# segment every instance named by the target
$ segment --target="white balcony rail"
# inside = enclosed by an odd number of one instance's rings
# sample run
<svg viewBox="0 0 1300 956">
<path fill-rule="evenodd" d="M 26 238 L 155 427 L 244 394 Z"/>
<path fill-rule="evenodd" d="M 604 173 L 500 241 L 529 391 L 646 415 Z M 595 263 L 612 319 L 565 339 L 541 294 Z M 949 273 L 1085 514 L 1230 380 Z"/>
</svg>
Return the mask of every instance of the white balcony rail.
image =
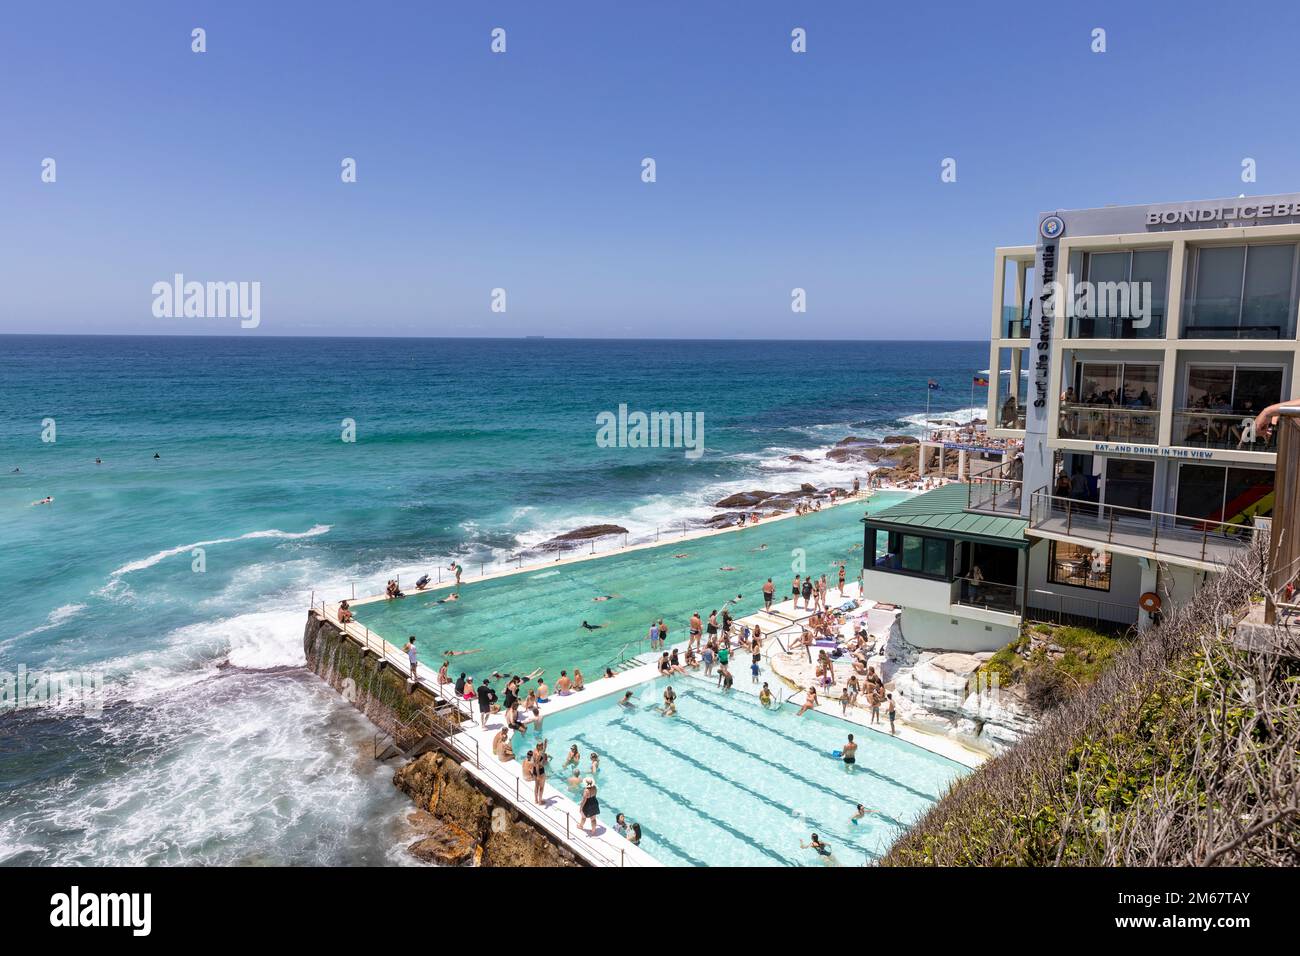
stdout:
<svg viewBox="0 0 1300 956">
<path fill-rule="evenodd" d="M 1190 559 L 1205 563 L 1227 565 L 1254 541 L 1254 526 L 1098 503 L 1051 495 L 1039 490 L 1031 496 L 1030 530 L 1058 534 L 1109 546 L 1118 546 L 1152 553 L 1159 557 Z"/>
</svg>

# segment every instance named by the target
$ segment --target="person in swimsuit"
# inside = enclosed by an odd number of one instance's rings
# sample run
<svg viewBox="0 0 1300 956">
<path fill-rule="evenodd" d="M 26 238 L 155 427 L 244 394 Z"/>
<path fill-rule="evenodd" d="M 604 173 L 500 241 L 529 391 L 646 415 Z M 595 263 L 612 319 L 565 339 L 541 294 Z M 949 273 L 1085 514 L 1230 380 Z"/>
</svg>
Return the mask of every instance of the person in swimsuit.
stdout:
<svg viewBox="0 0 1300 956">
<path fill-rule="evenodd" d="M 578 668 L 575 668 L 574 673 L 572 687 L 573 691 L 582 691 L 585 685 L 584 678 L 581 672 Z"/>
<path fill-rule="evenodd" d="M 809 686 L 804 703 L 799 710 L 796 716 L 801 716 L 807 711 L 816 707 L 818 703 L 817 691 L 815 686 Z"/>
<path fill-rule="evenodd" d="M 630 826 L 627 839 L 634 845 L 639 846 L 642 838 L 642 831 L 639 822 L 633 822 Z"/>
<path fill-rule="evenodd" d="M 417 682 L 417 671 L 418 665 L 416 643 L 416 639 L 414 635 L 410 635 L 408 641 L 403 650 L 408 657 L 410 678 L 412 682 Z"/>
<path fill-rule="evenodd" d="M 573 744 L 570 749 L 562 766 L 562 771 L 566 770 L 570 767 L 577 768 L 580 761 L 580 752 L 577 744 Z"/>
<path fill-rule="evenodd" d="M 762 590 L 764 602 L 765 610 L 770 611 L 774 595 L 775 587 L 771 578 L 769 577 L 763 586 Z"/>
<path fill-rule="evenodd" d="M 506 762 L 514 759 L 514 753 L 509 741 L 509 737 L 510 731 L 508 727 L 503 726 L 494 737 L 492 746 L 493 752 L 501 761 Z"/>
<path fill-rule="evenodd" d="M 626 708 L 634 708 L 635 706 L 633 699 L 633 692 L 630 690 L 625 693 L 623 698 L 619 701 L 619 705 Z"/>
<path fill-rule="evenodd" d="M 545 742 L 541 741 L 534 754 L 533 761 L 534 798 L 536 805 L 542 805 L 546 779 L 546 764 L 549 758 L 545 753 L 544 746 Z"/>
<path fill-rule="evenodd" d="M 888 703 L 887 714 L 890 726 L 890 733 L 896 735 L 895 718 L 896 720 L 896 709 L 894 699 L 891 692 L 887 696 Z"/>
<path fill-rule="evenodd" d="M 454 573 L 456 586 L 459 587 L 461 583 L 462 571 L 462 567 L 457 562 L 452 561 L 448 568 Z"/>
<path fill-rule="evenodd" d="M 856 763 L 856 751 L 858 747 L 854 739 L 854 735 L 850 733 L 842 751 L 842 760 L 847 769 L 850 773 Z"/>
<path fill-rule="evenodd" d="M 591 600 L 594 602 L 602 602 L 614 599 L 617 595 L 603 595 L 595 597 Z"/>
<path fill-rule="evenodd" d="M 597 625 L 593 625 L 584 620 L 583 619 L 581 626 L 583 628 L 590 631 L 600 629 L 608 625 L 604 623 Z"/>
<path fill-rule="evenodd" d="M 801 575 L 796 575 L 793 582 L 792 589 L 792 594 L 794 606 L 797 610 L 801 589 Z"/>
<path fill-rule="evenodd" d="M 676 715 L 676 708 L 675 703 L 677 696 L 670 685 L 664 691 L 663 699 L 664 703 L 662 712 L 663 716 L 670 717 Z"/>
<path fill-rule="evenodd" d="M 823 861 L 829 863 L 833 858 L 829 846 L 820 839 L 818 833 L 812 833 L 810 843 L 804 843 L 801 839 L 800 844 L 802 849 L 813 849 Z"/>
<path fill-rule="evenodd" d="M 765 708 L 770 707 L 773 701 L 773 697 L 767 682 L 764 682 L 759 695 L 760 704 Z"/>
<path fill-rule="evenodd" d="M 437 683 L 440 685 L 444 685 L 450 682 L 448 672 L 449 660 L 444 660 L 437 673 Z"/>
<path fill-rule="evenodd" d="M 584 786 L 580 808 L 582 820 L 579 828 L 584 828 L 589 820 L 591 825 L 590 832 L 593 837 L 596 833 L 597 819 L 600 810 L 597 795 L 597 789 L 594 779 L 589 776 L 582 781 Z"/>
<path fill-rule="evenodd" d="M 863 804 L 857 804 L 855 812 L 850 819 L 850 823 L 856 825 L 858 821 L 867 815 L 879 812 L 875 810 L 866 808 Z"/>
<path fill-rule="evenodd" d="M 453 592 L 447 596 L 436 601 L 435 604 L 444 604 L 450 602 L 459 601 L 459 593 Z"/>
</svg>

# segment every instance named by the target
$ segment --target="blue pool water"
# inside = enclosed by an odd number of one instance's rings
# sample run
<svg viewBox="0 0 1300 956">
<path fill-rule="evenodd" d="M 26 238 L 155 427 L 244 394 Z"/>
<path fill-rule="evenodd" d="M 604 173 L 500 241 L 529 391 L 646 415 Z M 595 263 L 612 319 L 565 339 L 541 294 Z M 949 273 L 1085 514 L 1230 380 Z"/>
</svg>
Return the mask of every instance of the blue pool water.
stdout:
<svg viewBox="0 0 1300 956">
<path fill-rule="evenodd" d="M 703 679 L 688 677 L 650 682 L 635 689 L 635 707 L 621 707 L 615 694 L 546 718 L 542 735 L 550 741 L 552 783 L 564 788 L 571 773 L 559 767 L 572 744 L 577 744 L 582 754 L 579 776 L 587 776 L 591 751 L 601 755 L 597 779 L 601 826 L 612 827 L 617 812 L 642 825 L 642 847 L 667 866 L 784 866 L 824 864 L 825 860 L 800 846 L 814 831 L 831 846 L 833 864 L 858 866 L 875 860 L 907 826 L 914 822 L 966 769 L 956 763 L 888 735 L 813 712 L 798 717 L 794 705 L 765 711 L 754 696 L 736 690 L 725 694 Z M 851 772 L 831 753 L 841 748 L 848 733 L 854 733 L 859 746 L 857 766 Z M 678 715 L 666 719 L 658 710 L 666 683 L 678 693 Z M 517 735 L 512 746 L 521 760 L 536 735 Z M 877 811 L 854 824 L 850 819 L 858 802 Z"/>
</svg>

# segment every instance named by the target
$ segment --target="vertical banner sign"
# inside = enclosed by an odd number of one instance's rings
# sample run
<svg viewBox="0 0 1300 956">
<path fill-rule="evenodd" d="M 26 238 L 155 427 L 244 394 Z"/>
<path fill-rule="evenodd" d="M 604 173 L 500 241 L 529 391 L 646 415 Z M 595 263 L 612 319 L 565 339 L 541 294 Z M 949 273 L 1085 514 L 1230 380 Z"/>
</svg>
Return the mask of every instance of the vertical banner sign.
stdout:
<svg viewBox="0 0 1300 956">
<path fill-rule="evenodd" d="M 1021 513 L 1028 514 L 1033 492 L 1045 487 L 1051 488 L 1051 457 L 1047 444 L 1052 335 L 1057 308 L 1056 300 L 1058 261 L 1058 243 L 1065 230 L 1064 220 L 1058 215 L 1050 214 L 1040 219 L 1036 251 L 1034 291 L 1030 303 L 1030 335 L 1032 339 L 1030 370 L 1033 393 L 1027 409 L 1023 475 L 1024 491 L 1021 497 Z"/>
</svg>

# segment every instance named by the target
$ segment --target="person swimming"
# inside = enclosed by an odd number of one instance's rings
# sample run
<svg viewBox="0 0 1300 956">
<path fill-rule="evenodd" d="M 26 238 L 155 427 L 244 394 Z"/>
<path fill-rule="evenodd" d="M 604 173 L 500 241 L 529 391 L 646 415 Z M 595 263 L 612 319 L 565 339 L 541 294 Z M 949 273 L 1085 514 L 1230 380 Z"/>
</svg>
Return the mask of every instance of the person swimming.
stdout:
<svg viewBox="0 0 1300 956">
<path fill-rule="evenodd" d="M 801 849 L 813 849 L 820 857 L 829 862 L 832 858 L 832 854 L 829 845 L 822 841 L 817 833 L 812 833 L 811 838 L 809 843 L 804 843 L 801 839 L 800 843 Z"/>
<path fill-rule="evenodd" d="M 53 496 L 47 496 L 44 498 L 30 503 L 31 506 L 49 504 L 53 503 L 54 499 Z"/>
<path fill-rule="evenodd" d="M 734 571 L 738 569 L 733 566 L 722 566 L 717 569 L 723 571 Z"/>
<path fill-rule="evenodd" d="M 160 459 L 160 457 L 161 457 L 159 453 L 154 453 L 156 454 L 152 457 L 155 459 Z"/>
<path fill-rule="evenodd" d="M 459 600 L 460 595 L 455 591 L 447 596 L 436 601 L 435 604 L 442 604 Z"/>
<path fill-rule="evenodd" d="M 592 598 L 592 602 L 602 602 L 614 599 L 617 595 L 603 595 Z"/>
<path fill-rule="evenodd" d="M 443 652 L 445 656 L 451 657 L 472 654 L 481 652 L 485 649 L 479 648 L 480 649 L 462 650 L 447 650 Z"/>
<path fill-rule="evenodd" d="M 585 620 L 582 621 L 581 627 L 589 631 L 604 628 L 608 624 L 604 623 L 597 625 L 593 625 Z"/>
</svg>

